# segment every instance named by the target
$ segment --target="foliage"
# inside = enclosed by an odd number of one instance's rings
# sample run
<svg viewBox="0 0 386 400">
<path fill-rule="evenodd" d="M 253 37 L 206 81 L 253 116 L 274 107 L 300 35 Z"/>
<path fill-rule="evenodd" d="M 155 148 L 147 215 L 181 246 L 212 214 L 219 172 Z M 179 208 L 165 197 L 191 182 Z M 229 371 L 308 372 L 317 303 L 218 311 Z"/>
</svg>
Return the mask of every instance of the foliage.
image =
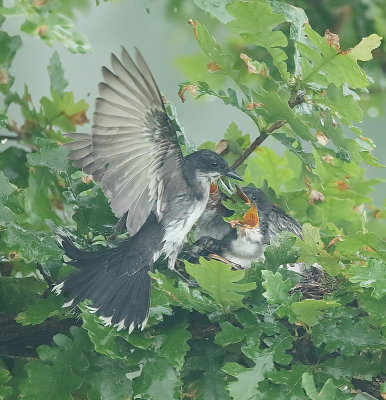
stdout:
<svg viewBox="0 0 386 400">
<path fill-rule="evenodd" d="M 12 91 L 13 78 L 7 72 L 22 42 L 20 37 L 1 32 L 2 52 L 0 70 L 6 71 L 9 80 L 0 84 L 2 94 L 0 162 L 0 321 L 11 321 L 14 330 L 44 328 L 53 323 L 56 329 L 30 353 L 30 346 L 18 346 L 19 356 L 8 355 L 2 343 L 19 339 L 0 336 L 0 399 L 157 399 L 357 399 L 365 397 L 356 391 L 373 380 L 373 395 L 379 398 L 383 386 L 375 386 L 384 373 L 385 328 L 385 274 L 384 209 L 376 210 L 370 195 L 378 180 L 365 178 L 365 165 L 381 166 L 372 155 L 373 141 L 363 136 L 359 126 L 362 116 L 358 101 L 371 82 L 363 64 L 381 44 L 379 35 L 369 33 L 346 52 L 336 36 L 319 34 L 307 21 L 304 11 L 276 0 L 194 1 L 228 27 L 228 36 L 221 45 L 201 22 L 192 21 L 195 38 L 202 51 L 200 68 L 210 65 L 206 81 L 190 81 L 180 85 L 195 88 L 195 97 L 215 96 L 253 120 L 257 133 L 243 134 L 232 120 L 221 143 L 204 142 L 203 147 L 218 149 L 232 165 L 250 149 L 254 150 L 238 169 L 246 182 L 263 188 L 269 197 L 303 223 L 303 240 L 284 235 L 265 249 L 265 257 L 246 271 L 234 270 L 219 261 L 201 260 L 199 266 L 185 262 L 186 273 L 200 285 L 193 289 L 161 265 L 151 275 L 153 283 L 149 323 L 144 331 L 130 334 L 106 326 L 82 304 L 79 310 L 62 310 L 64 299 L 50 293 L 51 285 L 71 273 L 73 268 L 62 262 L 62 253 L 54 237 L 64 232 L 82 247 L 113 246 L 120 238 L 112 235 L 117 222 L 100 188 L 86 175 L 72 167 L 61 144 L 69 139 L 62 135 L 87 121 L 85 100 L 75 101 L 58 55 L 54 52 L 47 69 L 52 91 L 35 106 L 31 101 L 27 85 L 22 94 Z M 81 8 L 88 2 L 54 1 L 15 2 L 13 7 L 2 9 L 3 15 L 24 14 L 23 31 L 39 36 L 49 44 L 57 39 L 72 51 L 88 51 L 88 41 L 71 30 L 75 4 Z M 310 267 L 317 262 L 324 270 L 322 295 L 311 299 L 306 291 L 299 291 L 300 275 L 279 266 L 298 261 Z M 283 146 L 284 156 L 260 144 L 270 135 Z M 24 122 L 18 125 L 6 118 L 10 106 L 19 108 Z M 229 42 L 238 44 L 230 51 L 224 50 Z M 47 26 L 44 32 L 37 30 L 43 20 Z M 242 213 L 234 203 L 230 208 Z"/>
</svg>

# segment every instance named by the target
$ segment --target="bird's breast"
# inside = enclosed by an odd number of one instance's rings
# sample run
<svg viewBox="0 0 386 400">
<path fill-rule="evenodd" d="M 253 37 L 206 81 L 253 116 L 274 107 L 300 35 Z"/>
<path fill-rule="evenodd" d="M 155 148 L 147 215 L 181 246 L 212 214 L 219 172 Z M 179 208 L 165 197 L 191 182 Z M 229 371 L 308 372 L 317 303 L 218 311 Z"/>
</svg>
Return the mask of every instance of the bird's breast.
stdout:
<svg viewBox="0 0 386 400">
<path fill-rule="evenodd" d="M 202 199 L 198 199 L 194 196 L 189 196 L 188 192 L 185 196 L 180 196 L 177 201 L 170 205 L 161 222 L 164 230 L 162 253 L 167 257 L 175 258 L 180 250 L 185 240 L 187 235 L 195 223 L 199 218 L 205 209 L 209 195 L 209 187 L 208 185 L 207 195 L 203 195 Z M 168 265 L 172 268 L 173 261 Z"/>
<path fill-rule="evenodd" d="M 229 248 L 224 252 L 223 256 L 229 260 L 245 267 L 251 267 L 251 262 L 256 261 L 260 258 L 264 256 L 264 252 L 263 235 L 259 227 L 251 229 L 241 228 L 237 229 L 237 238 L 233 240 L 230 244 Z"/>
</svg>

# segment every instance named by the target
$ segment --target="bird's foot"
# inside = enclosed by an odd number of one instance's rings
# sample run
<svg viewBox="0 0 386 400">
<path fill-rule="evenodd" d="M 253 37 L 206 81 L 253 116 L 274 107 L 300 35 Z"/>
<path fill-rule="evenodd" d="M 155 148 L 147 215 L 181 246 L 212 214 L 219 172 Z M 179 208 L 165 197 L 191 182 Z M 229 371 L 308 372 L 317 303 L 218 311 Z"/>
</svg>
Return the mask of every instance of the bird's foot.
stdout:
<svg viewBox="0 0 386 400">
<path fill-rule="evenodd" d="M 222 262 L 226 264 L 231 265 L 232 269 L 237 270 L 241 270 L 245 269 L 240 265 L 229 260 L 217 254 L 211 254 L 208 256 L 212 259 L 214 259 Z"/>
<path fill-rule="evenodd" d="M 190 280 L 187 278 L 181 273 L 175 269 L 172 271 L 177 274 L 180 278 L 182 280 L 190 287 L 192 288 L 199 287 L 198 283 L 194 281 Z"/>
</svg>

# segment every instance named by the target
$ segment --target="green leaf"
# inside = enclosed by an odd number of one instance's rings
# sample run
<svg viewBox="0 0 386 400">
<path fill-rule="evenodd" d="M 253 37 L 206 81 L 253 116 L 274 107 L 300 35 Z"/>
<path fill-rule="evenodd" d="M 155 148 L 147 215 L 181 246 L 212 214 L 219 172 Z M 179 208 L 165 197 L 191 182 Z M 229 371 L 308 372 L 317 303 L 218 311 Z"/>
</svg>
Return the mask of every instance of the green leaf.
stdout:
<svg viewBox="0 0 386 400">
<path fill-rule="evenodd" d="M 51 293 L 47 298 L 41 299 L 27 308 L 24 312 L 19 313 L 16 318 L 16 321 L 20 324 L 24 326 L 32 325 L 36 325 L 55 315 L 60 315 L 61 313 L 60 307 L 61 307 L 63 303 L 63 299 Z"/>
<path fill-rule="evenodd" d="M 380 260 L 386 261 L 386 242 L 371 232 L 366 233 L 358 232 L 353 235 L 349 236 L 345 236 L 342 241 L 337 244 L 336 249 L 348 257 L 357 251 L 363 255 L 370 258 L 376 258 Z"/>
<path fill-rule="evenodd" d="M 367 37 L 362 39 L 360 43 L 355 46 L 348 54 L 349 57 L 356 61 L 358 60 L 363 61 L 368 61 L 372 59 L 372 51 L 380 46 L 382 39 L 383 38 L 376 34 L 372 34 Z"/>
<path fill-rule="evenodd" d="M 364 318 L 356 320 L 350 315 L 339 317 L 340 314 L 332 312 L 330 318 L 323 320 L 321 317 L 312 329 L 312 340 L 316 347 L 320 347 L 324 343 L 326 351 L 330 353 L 338 350 L 343 354 L 347 356 L 352 356 L 362 351 L 369 350 L 375 352 L 380 350 L 384 347 L 386 343 L 376 328 L 372 326 L 368 320 Z"/>
<path fill-rule="evenodd" d="M 60 259 L 63 253 L 63 252 L 59 247 L 57 243 L 51 234 L 35 231 L 28 231 L 12 223 L 7 225 L 3 238 L 9 250 L 15 252 L 17 256 L 23 259 L 27 262 L 38 262 L 43 264 L 50 260 Z"/>
<path fill-rule="evenodd" d="M 46 139 L 40 138 L 34 138 L 34 144 L 38 147 L 39 151 L 34 153 L 27 154 L 27 165 L 32 166 L 46 167 L 53 171 L 58 172 L 66 171 L 70 167 L 70 162 L 68 159 L 68 150 L 64 147 L 59 145 L 54 141 Z"/>
<path fill-rule="evenodd" d="M 233 62 L 233 58 L 231 56 L 224 54 L 220 46 L 213 37 L 201 23 L 195 21 L 195 35 L 197 39 L 199 45 L 202 50 L 212 62 L 215 62 L 221 69 L 217 72 L 224 73 L 230 73 Z"/>
<path fill-rule="evenodd" d="M 0 54 L 0 66 L 7 69 L 10 67 L 17 51 L 21 47 L 22 43 L 21 37 L 19 35 L 11 36 L 6 32 L 0 31 L 0 47 L 2 50 Z"/>
<path fill-rule="evenodd" d="M 157 351 L 159 355 L 168 359 L 169 364 L 176 368 L 177 370 L 181 370 L 184 363 L 184 359 L 186 354 L 189 349 L 187 342 L 192 336 L 187 329 L 189 325 L 187 322 L 183 321 L 181 322 L 177 320 L 177 321 L 173 323 L 169 323 L 168 326 L 163 329 L 159 332 L 157 343 L 157 347 L 160 346 Z"/>
<path fill-rule="evenodd" d="M 226 377 L 220 368 L 223 363 L 224 358 L 224 354 L 223 350 L 209 341 L 204 340 L 191 340 L 191 356 L 187 358 L 185 365 L 185 371 L 190 373 L 192 377 L 192 382 L 187 387 L 187 393 L 193 394 L 197 400 L 230 400 L 229 394 L 225 387 L 226 381 Z"/>
<path fill-rule="evenodd" d="M 81 350 L 82 346 L 79 342 L 80 337 L 76 336 L 73 340 L 62 334 L 58 334 L 54 336 L 55 345 L 53 347 L 45 346 L 40 346 L 37 350 L 40 360 L 33 360 L 26 364 L 25 369 L 28 378 L 22 382 L 20 386 L 20 390 L 23 397 L 28 398 L 54 398 L 66 400 L 72 398 L 71 393 L 76 391 L 81 387 L 84 374 L 89 367 L 89 362 L 84 354 Z M 79 328 L 72 327 L 72 333 L 78 335 L 80 332 Z"/>
<path fill-rule="evenodd" d="M 334 384 L 332 379 L 329 379 L 324 385 L 322 389 L 319 393 L 316 388 L 312 374 L 305 372 L 302 376 L 302 385 L 308 397 L 312 400 L 329 400 L 334 399 L 337 393 L 337 388 Z"/>
<path fill-rule="evenodd" d="M 380 299 L 372 296 L 372 289 L 368 289 L 358 295 L 359 304 L 362 309 L 369 314 L 370 317 L 378 322 L 381 328 L 386 326 L 386 315 L 384 311 L 386 308 L 386 298 L 385 296 Z"/>
<path fill-rule="evenodd" d="M 287 162 L 283 157 L 279 157 L 273 150 L 266 147 L 259 147 L 256 151 L 254 155 L 246 160 L 247 166 L 244 176 L 244 181 L 246 184 L 251 183 L 258 187 L 263 185 L 263 181 L 266 180 L 268 184 L 276 193 L 280 193 L 284 188 L 284 184 L 291 180 L 294 176 L 293 168 L 289 168 Z"/>
<path fill-rule="evenodd" d="M 254 365 L 253 367 L 247 368 L 235 362 L 228 362 L 223 366 L 222 370 L 228 374 L 236 378 L 236 381 L 229 383 L 227 387 L 232 398 L 236 398 L 240 400 L 249 400 L 258 395 L 258 383 L 264 380 L 266 373 L 274 369 L 273 358 L 273 352 L 269 349 L 260 350 L 260 335 L 251 335 L 247 341 L 247 345 L 242 347 L 242 350 L 245 355 L 253 361 Z"/>
<path fill-rule="evenodd" d="M 362 49 L 360 45 L 360 51 L 354 52 L 354 56 L 347 54 L 340 53 L 334 46 L 330 47 L 326 39 L 318 34 L 307 24 L 305 28 L 307 36 L 316 49 L 310 47 L 298 41 L 297 46 L 303 58 L 302 63 L 302 77 L 304 82 L 309 83 L 313 82 L 327 87 L 329 83 L 333 83 L 337 88 L 346 83 L 352 88 L 361 88 L 369 85 L 366 75 L 362 69 L 357 65 L 358 56 L 361 57 Z M 365 40 L 365 46 L 369 51 L 375 43 L 369 43 Z"/>
<path fill-rule="evenodd" d="M 281 318 L 285 316 L 289 318 L 290 322 L 295 322 L 295 315 L 291 309 L 290 305 L 295 301 L 299 301 L 300 293 L 295 293 L 290 296 L 288 293 L 290 289 L 295 285 L 292 279 L 283 280 L 283 276 L 281 273 L 282 271 L 274 273 L 272 271 L 264 270 L 261 272 L 263 280 L 262 287 L 267 290 L 262 294 L 267 300 L 268 304 L 277 304 L 278 306 L 274 312 L 277 316 Z"/>
<path fill-rule="evenodd" d="M 69 400 L 75 398 L 75 394 L 78 390 L 87 391 L 89 400 L 124 400 L 132 396 L 131 382 L 126 376 L 130 368 L 120 360 L 114 360 L 92 353 L 92 346 L 84 330 L 77 327 L 70 327 L 71 338 L 62 334 L 55 335 L 53 339 L 54 343 L 52 347 L 43 345 L 37 348 L 39 359 L 28 362 L 25 366 L 27 377 L 20 384 L 21 397 L 29 399 L 50 398 Z"/>
<path fill-rule="evenodd" d="M 153 273 L 148 274 L 155 280 L 156 286 L 153 288 L 162 292 L 168 296 L 171 305 L 177 305 L 190 311 L 194 309 L 198 312 L 208 314 L 214 312 L 218 312 L 219 308 L 213 300 L 202 294 L 200 290 L 196 289 L 190 289 L 187 284 L 187 283 L 180 280 L 177 286 L 175 286 L 175 279 L 169 279 L 167 278 L 157 270 Z M 165 308 L 165 304 L 161 304 L 160 308 L 158 304 L 154 304 L 154 309 L 153 313 L 159 311 L 170 315 L 170 306 Z M 152 313 L 151 309 L 149 313 Z"/>
<path fill-rule="evenodd" d="M 140 363 L 142 367 L 141 375 L 133 381 L 133 385 L 134 393 L 145 397 L 145 398 L 161 400 L 170 400 L 179 398 L 179 390 L 181 383 L 180 379 L 175 370 L 169 363 L 167 359 L 161 358 L 155 358 L 155 359 L 146 357 L 141 360 Z"/>
<path fill-rule="evenodd" d="M 64 77 L 64 70 L 62 66 L 60 61 L 59 54 L 55 51 L 50 59 L 49 64 L 47 68 L 49 74 L 50 80 L 50 88 L 55 91 L 60 95 L 63 95 L 65 89 L 68 85 L 68 81 Z"/>
<path fill-rule="evenodd" d="M 4 400 L 9 399 L 13 391 L 12 387 L 11 386 L 7 386 L 6 384 L 11 378 L 11 376 L 8 370 L 4 368 L 0 368 L 0 400 Z"/>
<path fill-rule="evenodd" d="M 262 281 L 262 287 L 266 290 L 263 294 L 269 304 L 280 304 L 288 299 L 288 293 L 292 286 L 292 282 L 287 278 L 284 282 L 282 276 L 279 272 L 273 273 L 272 271 L 264 270 L 262 272 L 263 283 Z"/>
<path fill-rule="evenodd" d="M 3 114 L 0 113 L 0 128 L 6 127 L 7 123 L 8 117 L 7 115 Z"/>
<path fill-rule="evenodd" d="M 332 111 L 337 112 L 341 115 L 349 120 L 358 122 L 362 121 L 363 116 L 363 112 L 359 106 L 358 102 L 351 94 L 349 95 L 345 94 L 343 87 L 337 87 L 331 83 L 327 88 L 325 97 L 321 97 L 317 100 L 320 104 L 324 104 L 330 107 Z"/>
<path fill-rule="evenodd" d="M 346 382 L 350 382 L 353 376 L 354 376 L 358 379 L 370 381 L 375 377 L 382 373 L 382 366 L 384 363 L 385 359 L 377 354 L 371 355 L 366 355 L 366 362 L 364 363 L 362 358 L 357 356 L 353 357 L 339 356 L 333 358 L 329 358 L 323 362 L 319 364 L 320 369 L 323 374 L 326 374 L 332 377 L 336 380 Z"/>
<path fill-rule="evenodd" d="M 382 382 L 380 385 L 380 392 L 382 396 L 386 393 L 386 382 Z"/>
<path fill-rule="evenodd" d="M 281 92 L 279 90 L 275 91 L 267 91 L 260 87 L 252 91 L 253 99 L 254 101 L 263 103 L 263 107 L 259 108 L 264 115 L 266 122 L 271 123 L 278 121 L 285 121 L 290 127 L 292 132 L 295 136 L 314 143 L 317 139 L 311 134 L 309 128 L 295 112 L 290 107 L 288 103 L 289 97 L 287 93 Z"/>
<path fill-rule="evenodd" d="M 296 302 L 291 304 L 292 311 L 296 314 L 297 320 L 304 323 L 309 326 L 311 326 L 315 324 L 319 317 L 323 314 L 323 310 L 329 310 L 329 309 L 341 306 L 340 304 L 335 301 L 318 300 L 310 299 L 305 299 L 300 302 Z"/>
<path fill-rule="evenodd" d="M 350 268 L 347 273 L 351 282 L 355 283 L 359 283 L 361 287 L 373 287 L 372 296 L 379 300 L 386 295 L 386 263 L 371 258 L 367 266 L 367 267 L 355 265 Z"/>
<path fill-rule="evenodd" d="M 304 28 L 306 23 L 308 23 L 308 19 L 306 14 L 303 9 L 294 6 L 280 1 L 273 0 L 268 2 L 271 6 L 274 12 L 279 14 L 280 13 L 285 15 L 286 21 L 290 22 L 290 38 L 295 42 L 305 42 L 305 32 Z M 301 66 L 299 52 L 296 47 L 294 56 L 295 70 L 295 75 L 298 76 L 301 70 Z"/>
<path fill-rule="evenodd" d="M 95 371 L 89 371 L 86 378 L 87 383 L 90 387 L 87 392 L 87 400 L 124 400 L 129 399 L 132 393 L 132 382 L 125 376 L 128 372 L 127 364 L 119 360 L 112 360 L 106 357 L 104 357 L 97 360 L 97 361 L 94 365 L 99 369 Z"/>
<path fill-rule="evenodd" d="M 215 338 L 214 343 L 219 345 L 223 347 L 230 345 L 228 344 L 238 343 L 245 338 L 246 332 L 243 330 L 233 325 L 227 321 L 220 323 L 221 331 L 216 334 Z"/>
<path fill-rule="evenodd" d="M 208 261 L 200 257 L 200 265 L 191 264 L 186 262 L 186 270 L 197 282 L 205 290 L 216 300 L 216 302 L 225 308 L 232 307 L 238 308 L 243 306 L 242 301 L 244 295 L 240 293 L 248 292 L 256 287 L 255 283 L 234 283 L 244 279 L 245 271 L 240 270 L 232 271 L 230 266 L 215 260 Z"/>
<path fill-rule="evenodd" d="M 295 242 L 295 237 L 290 234 L 282 234 L 278 239 L 278 240 L 272 243 L 265 248 L 264 255 L 265 256 L 264 267 L 271 271 L 275 272 L 282 265 L 291 264 L 296 262 L 297 258 L 297 254 L 293 247 Z"/>
<path fill-rule="evenodd" d="M 216 368 L 212 367 L 206 369 L 197 384 L 196 400 L 218 400 L 216 399 L 229 400 L 229 395 L 225 388 L 225 380 L 223 375 L 217 365 Z"/>
<path fill-rule="evenodd" d="M 70 199 L 74 206 L 75 211 L 72 217 L 77 224 L 78 233 L 85 234 L 92 231 L 99 233 L 113 232 L 118 221 L 111 210 L 110 206 L 100 187 L 98 186 L 94 186 L 90 189 L 85 190 L 78 194 L 70 191 L 72 189 L 72 183 L 70 180 L 69 187 L 69 191 L 65 194 L 68 199 Z"/>
<path fill-rule="evenodd" d="M 209 14 L 218 19 L 221 23 L 225 24 L 231 20 L 231 17 L 226 10 L 226 5 L 231 0 L 220 0 L 216 1 L 204 0 L 194 0 L 194 3 L 200 8 Z"/>
<path fill-rule="evenodd" d="M 16 214 L 7 206 L 10 196 L 16 191 L 16 187 L 10 184 L 8 179 L 1 170 L 0 173 L 0 224 L 2 224 L 16 220 Z"/>
<path fill-rule="evenodd" d="M 39 295 L 45 291 L 47 287 L 46 283 L 31 277 L 22 278 L 8 277 L 0 276 L 0 309 L 5 313 L 14 314 L 19 312 L 29 305 L 32 302 L 37 300 Z"/>
<path fill-rule="evenodd" d="M 315 159 L 312 153 L 305 152 L 299 142 L 294 137 L 290 137 L 283 133 L 274 133 L 270 135 L 272 136 L 285 146 L 302 161 L 303 164 L 310 169 L 315 169 Z"/>
<path fill-rule="evenodd" d="M 264 343 L 269 347 L 273 354 L 273 361 L 278 364 L 282 365 L 286 365 L 290 364 L 292 360 L 292 356 L 286 352 L 293 348 L 293 338 L 287 330 L 284 334 L 279 335 L 272 337 L 268 337 L 264 339 Z"/>
<path fill-rule="evenodd" d="M 56 126 L 65 132 L 71 132 L 75 130 L 75 126 L 77 122 L 77 118 L 73 119 L 77 114 L 85 114 L 89 106 L 83 99 L 75 103 L 73 92 L 65 92 L 61 95 L 52 89 L 51 92 L 52 100 L 46 97 L 42 97 L 40 101 L 44 115 L 47 124 Z"/>
<path fill-rule="evenodd" d="M 113 327 L 106 326 L 102 322 L 95 314 L 89 312 L 83 303 L 79 307 L 82 312 L 83 323 L 82 327 L 86 330 L 91 341 L 94 345 L 97 352 L 113 359 L 123 359 L 127 356 L 128 348 L 129 347 L 124 341 L 134 346 L 139 349 L 146 350 L 152 345 L 152 341 L 148 336 L 148 332 L 142 333 L 136 331 L 129 334 L 128 331 L 118 331 Z"/>
<path fill-rule="evenodd" d="M 52 45 L 56 40 L 64 46 L 71 52 L 85 53 L 91 51 L 91 47 L 86 36 L 82 33 L 78 32 L 72 32 L 73 22 L 71 18 L 63 13 L 62 4 L 55 1 L 53 4 L 49 3 L 48 6 L 40 7 L 34 10 L 36 12 L 27 12 L 26 14 L 27 18 L 21 27 L 21 30 L 26 33 L 34 36 L 38 36 L 49 45 Z M 74 3 L 70 3 L 74 6 Z"/>
<path fill-rule="evenodd" d="M 299 255 L 298 262 L 305 262 L 309 266 L 317 263 L 322 266 L 325 271 L 329 274 L 335 276 L 341 273 L 342 268 L 341 267 L 340 258 L 338 254 L 330 254 L 325 250 L 323 249 L 324 245 L 320 237 L 319 229 L 307 223 L 303 225 L 303 236 L 302 240 L 298 238 L 296 240 L 296 245 Z"/>
<path fill-rule="evenodd" d="M 301 387 L 302 376 L 309 368 L 309 366 L 302 364 L 295 364 L 291 370 L 285 369 L 279 370 L 275 369 L 266 375 L 269 380 L 277 384 L 281 385 L 281 391 L 284 395 L 283 399 L 289 398 L 288 399 L 292 398 L 298 400 L 305 398 L 304 392 L 302 386 Z M 269 398 L 266 399 L 269 400 Z"/>
<path fill-rule="evenodd" d="M 234 220 L 238 219 L 242 221 L 244 216 L 247 212 L 250 209 L 251 205 L 246 203 L 237 193 L 228 198 L 222 200 L 222 204 L 229 210 L 233 211 L 232 215 L 228 217 L 223 217 L 223 218 L 226 222 L 230 222 Z"/>
<path fill-rule="evenodd" d="M 246 40 L 246 43 L 264 47 L 272 57 L 274 65 L 276 66 L 284 80 L 288 80 L 289 76 L 286 63 L 287 55 L 280 47 L 286 47 L 288 43 L 284 34 L 280 31 L 274 29 L 280 24 L 285 21 L 284 15 L 274 13 L 269 5 L 264 2 L 258 1 L 249 2 L 233 1 L 227 5 L 228 12 L 236 18 L 226 25 L 233 33 L 238 34 Z"/>
</svg>

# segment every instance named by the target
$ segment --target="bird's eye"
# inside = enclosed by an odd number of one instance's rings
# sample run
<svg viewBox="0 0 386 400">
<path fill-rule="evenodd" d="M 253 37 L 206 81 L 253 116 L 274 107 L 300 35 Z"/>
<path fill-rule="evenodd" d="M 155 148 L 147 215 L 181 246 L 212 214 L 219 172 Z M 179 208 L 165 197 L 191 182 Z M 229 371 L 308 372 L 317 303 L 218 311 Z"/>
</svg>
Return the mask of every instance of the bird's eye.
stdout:
<svg viewBox="0 0 386 400">
<path fill-rule="evenodd" d="M 212 161 L 212 165 L 213 167 L 217 167 L 218 164 L 217 161 Z"/>
</svg>

